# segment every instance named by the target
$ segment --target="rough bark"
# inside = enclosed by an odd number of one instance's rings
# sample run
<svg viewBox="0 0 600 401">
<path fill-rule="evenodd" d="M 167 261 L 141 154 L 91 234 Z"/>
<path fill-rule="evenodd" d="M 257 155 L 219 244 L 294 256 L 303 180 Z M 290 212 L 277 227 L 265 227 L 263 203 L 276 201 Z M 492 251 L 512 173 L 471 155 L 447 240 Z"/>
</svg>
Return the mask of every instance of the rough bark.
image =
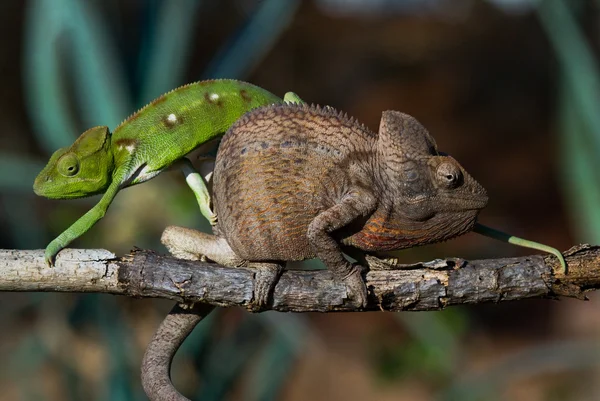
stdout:
<svg viewBox="0 0 600 401">
<path fill-rule="evenodd" d="M 453 258 L 412 265 L 401 265 L 395 260 L 383 260 L 367 256 L 370 271 L 366 275 L 369 292 L 369 303 L 366 310 L 402 311 L 438 310 L 451 305 L 496 302 L 536 297 L 552 297 L 563 296 L 584 299 L 584 292 L 600 288 L 600 247 L 579 244 L 564 253 L 570 270 L 566 276 L 556 272 L 560 269 L 555 257 L 542 255 L 469 261 Z M 34 291 L 110 293 L 135 297 L 150 297 L 171 299 L 179 303 L 205 303 L 217 306 L 237 306 L 248 307 L 252 297 L 254 271 L 244 268 L 226 268 L 212 263 L 185 261 L 143 250 L 137 250 L 121 258 L 105 250 L 82 250 L 66 249 L 59 254 L 55 267 L 46 267 L 42 250 L 0 250 L 0 291 Z M 345 288 L 334 282 L 329 271 L 285 271 L 276 287 L 273 298 L 267 309 L 298 312 L 319 311 L 351 311 Z"/>
</svg>

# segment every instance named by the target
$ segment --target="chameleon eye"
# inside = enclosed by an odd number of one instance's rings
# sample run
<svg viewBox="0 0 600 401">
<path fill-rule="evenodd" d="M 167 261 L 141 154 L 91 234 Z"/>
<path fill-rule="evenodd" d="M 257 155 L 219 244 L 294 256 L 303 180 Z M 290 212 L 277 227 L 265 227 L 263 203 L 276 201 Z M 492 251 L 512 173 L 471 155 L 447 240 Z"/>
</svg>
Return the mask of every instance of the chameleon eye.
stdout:
<svg viewBox="0 0 600 401">
<path fill-rule="evenodd" d="M 453 189 L 457 187 L 462 184 L 463 178 L 462 172 L 459 167 L 452 163 L 444 162 L 439 165 L 437 169 L 437 178 L 440 183 L 445 187 L 449 189 Z"/>
<path fill-rule="evenodd" d="M 417 165 L 414 161 L 410 160 L 406 162 L 400 164 L 400 175 L 401 173 L 400 179 L 405 182 L 413 182 L 419 178 L 419 169 Z"/>
<path fill-rule="evenodd" d="M 58 161 L 57 165 L 57 169 L 60 174 L 66 177 L 71 177 L 76 175 L 79 171 L 79 161 L 76 155 L 72 153 L 67 153 Z"/>
<path fill-rule="evenodd" d="M 417 180 L 419 177 L 418 171 L 414 169 L 410 169 L 403 172 L 404 174 L 404 179 L 409 182 L 411 182 Z"/>
</svg>

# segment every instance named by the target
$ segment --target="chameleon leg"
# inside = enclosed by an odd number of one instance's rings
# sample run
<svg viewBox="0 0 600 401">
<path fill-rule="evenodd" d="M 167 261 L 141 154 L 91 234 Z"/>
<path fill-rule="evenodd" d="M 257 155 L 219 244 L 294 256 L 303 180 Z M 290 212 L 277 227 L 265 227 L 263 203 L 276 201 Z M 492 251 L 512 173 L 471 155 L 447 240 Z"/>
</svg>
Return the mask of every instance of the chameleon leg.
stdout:
<svg viewBox="0 0 600 401">
<path fill-rule="evenodd" d="M 298 95 L 293 92 L 286 92 L 283 99 L 285 103 L 299 104 L 303 104 L 304 102 Z"/>
<path fill-rule="evenodd" d="M 258 311 L 267 304 L 275 286 L 283 270 L 283 265 L 276 263 L 271 263 L 253 262 L 248 264 L 248 266 L 256 269 L 256 272 L 254 280 L 254 291 L 252 305 L 253 310 Z"/>
<path fill-rule="evenodd" d="M 173 256 L 183 259 L 194 260 L 199 260 L 205 257 L 218 263 L 228 267 L 237 267 L 244 264 L 244 260 L 237 256 L 224 238 L 187 228 L 174 226 L 169 226 L 162 233 L 161 241 Z"/>
<path fill-rule="evenodd" d="M 196 170 L 193 166 L 190 160 L 184 157 L 173 164 L 178 168 L 181 169 L 185 177 L 187 183 L 194 193 L 196 198 L 202 215 L 209 221 L 212 226 L 216 225 L 217 218 L 216 214 L 213 213 L 210 207 L 210 196 L 205 182 L 201 175 Z"/>
<path fill-rule="evenodd" d="M 225 239 L 221 237 L 182 227 L 170 226 L 163 231 L 161 241 L 173 256 L 183 259 L 192 260 L 199 260 L 205 257 L 227 267 L 238 267 L 247 263 L 235 254 Z M 257 269 L 254 282 L 254 294 L 252 304 L 252 309 L 257 311 L 266 305 L 283 269 L 282 265 L 275 263 L 253 262 L 247 266 Z"/>
<path fill-rule="evenodd" d="M 375 207 L 375 198 L 363 190 L 355 190 L 346 195 L 339 203 L 316 216 L 309 226 L 307 234 L 310 243 L 316 254 L 332 272 L 336 280 L 343 282 L 347 288 L 352 302 L 359 307 L 364 307 L 367 303 L 367 288 L 362 277 L 363 267 L 357 264 L 353 264 L 346 260 L 337 241 L 331 236 L 332 232 L 350 223 L 356 219 L 371 213 Z"/>
<path fill-rule="evenodd" d="M 535 242 L 510 235 L 489 227 L 483 225 L 477 222 L 474 227 L 473 231 L 482 235 L 498 240 L 519 246 L 538 250 L 550 253 L 554 255 L 558 258 L 562 269 L 562 273 L 566 275 L 567 273 L 567 264 L 561 252 L 555 248 Z"/>
<path fill-rule="evenodd" d="M 108 208 L 119 190 L 119 180 L 115 180 L 109 187 L 98 203 L 81 217 L 66 230 L 48 244 L 45 250 L 45 261 L 50 266 L 54 266 L 54 260 L 58 252 L 64 248 L 73 241 L 89 230 L 92 226 L 104 216 Z"/>
<path fill-rule="evenodd" d="M 208 186 L 211 181 L 213 174 L 216 160 L 215 157 L 207 156 L 201 156 L 196 159 L 196 163 L 199 164 L 199 172 L 204 179 L 204 181 Z"/>
</svg>

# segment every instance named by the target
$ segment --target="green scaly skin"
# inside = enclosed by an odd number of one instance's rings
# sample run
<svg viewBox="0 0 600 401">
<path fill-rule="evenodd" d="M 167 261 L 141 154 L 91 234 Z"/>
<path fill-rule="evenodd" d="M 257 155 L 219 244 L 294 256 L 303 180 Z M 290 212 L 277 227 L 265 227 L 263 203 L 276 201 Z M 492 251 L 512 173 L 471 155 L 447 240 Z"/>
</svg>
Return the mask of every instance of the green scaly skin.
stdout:
<svg viewBox="0 0 600 401">
<path fill-rule="evenodd" d="M 52 265 L 58 252 L 86 232 L 103 217 L 114 198 L 120 189 L 149 180 L 170 167 L 180 167 L 184 173 L 188 184 L 196 196 L 201 212 L 213 225 L 217 220 L 210 208 L 210 197 L 203 179 L 185 156 L 197 147 L 222 135 L 243 114 L 257 107 L 280 102 L 303 103 L 298 96 L 289 91 L 282 99 L 259 87 L 248 83 L 234 80 L 212 80 L 193 83 L 175 89 L 159 97 L 135 113 L 117 127 L 112 134 L 106 126 L 92 128 L 84 132 L 70 147 L 57 150 L 52 156 L 49 162 L 36 179 L 33 187 L 36 194 L 53 199 L 71 199 L 104 193 L 99 202 L 46 247 L 45 257 L 48 264 Z"/>
</svg>

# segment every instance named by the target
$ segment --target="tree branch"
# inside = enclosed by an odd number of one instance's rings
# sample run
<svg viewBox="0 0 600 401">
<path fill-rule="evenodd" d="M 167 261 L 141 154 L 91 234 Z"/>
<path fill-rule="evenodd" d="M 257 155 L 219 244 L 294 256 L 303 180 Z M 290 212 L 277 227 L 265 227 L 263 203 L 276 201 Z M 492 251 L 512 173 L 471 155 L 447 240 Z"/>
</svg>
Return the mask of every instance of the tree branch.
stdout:
<svg viewBox="0 0 600 401">
<path fill-rule="evenodd" d="M 169 373 L 173 357 L 180 345 L 197 324 L 216 306 L 249 306 L 253 291 L 253 270 L 244 268 L 232 269 L 209 263 L 187 261 L 158 255 L 150 251 L 135 250 L 131 254 L 119 258 L 105 250 L 80 250 L 66 249 L 59 254 L 55 267 L 48 267 L 45 263 L 43 250 L 28 251 L 0 250 L 0 291 L 100 292 L 137 297 L 156 297 L 169 299 L 186 304 L 196 303 L 191 309 L 176 305 L 164 320 L 147 348 L 142 365 L 142 384 L 151 401 L 187 400 L 172 384 Z M 533 256 L 470 261 L 454 258 L 403 266 L 394 259 L 383 260 L 368 256 L 363 261 L 371 270 L 365 275 L 370 297 L 366 310 L 437 310 L 451 305 L 506 301 L 537 297 L 551 297 L 562 296 L 585 299 L 584 292 L 600 288 L 600 246 L 579 245 L 563 253 L 569 268 L 567 275 L 562 274 L 558 261 L 552 256 Z M 345 287 L 333 281 L 329 271 L 285 271 L 277 284 L 270 309 L 282 311 L 350 311 Z"/>
<path fill-rule="evenodd" d="M 564 253 L 569 269 L 567 276 L 556 272 L 560 270 L 557 260 L 552 256 L 534 256 L 466 261 L 457 257 L 410 265 L 401 265 L 395 260 L 384 260 L 367 256 L 366 262 L 371 270 L 366 275 L 369 292 L 369 303 L 366 310 L 400 311 L 405 310 L 438 310 L 451 305 L 506 301 L 537 297 L 552 297 L 563 296 L 584 299 L 584 292 L 600 288 L 600 247 L 579 244 Z M 35 291 L 108 293 L 136 297 L 166 298 L 182 303 L 202 302 L 218 306 L 249 306 L 253 290 L 253 270 L 246 268 L 226 268 L 213 263 L 187 261 L 158 255 L 150 251 L 136 250 L 121 258 L 105 250 L 84 250 L 66 249 L 59 254 L 55 267 L 45 266 L 43 250 L 0 250 L 0 291 Z M 285 271 L 275 289 L 273 301 L 267 309 L 298 312 L 319 311 L 351 311 L 344 286 L 334 282 L 329 271 L 296 271 Z"/>
</svg>

